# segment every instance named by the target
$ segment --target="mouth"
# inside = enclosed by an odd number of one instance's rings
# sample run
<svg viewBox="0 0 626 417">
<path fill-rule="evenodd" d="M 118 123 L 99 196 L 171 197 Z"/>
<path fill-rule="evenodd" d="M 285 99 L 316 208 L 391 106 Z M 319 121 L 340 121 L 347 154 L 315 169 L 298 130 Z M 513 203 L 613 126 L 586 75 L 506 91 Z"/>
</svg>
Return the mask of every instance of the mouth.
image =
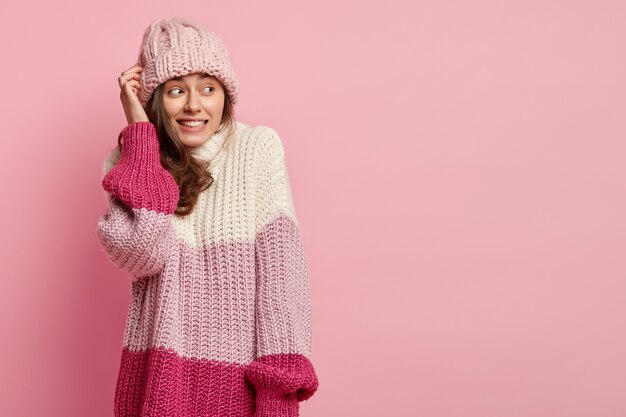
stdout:
<svg viewBox="0 0 626 417">
<path fill-rule="evenodd" d="M 188 119 L 178 119 L 177 122 L 183 131 L 194 132 L 203 131 L 207 124 L 208 124 L 208 120 Z"/>
<path fill-rule="evenodd" d="M 181 125 L 185 125 L 186 123 L 184 122 L 188 122 L 187 125 L 205 125 L 208 121 L 209 120 L 199 119 L 179 119 L 178 118 L 177 123 Z M 202 122 L 202 124 L 201 124 L 197 122 Z"/>
</svg>

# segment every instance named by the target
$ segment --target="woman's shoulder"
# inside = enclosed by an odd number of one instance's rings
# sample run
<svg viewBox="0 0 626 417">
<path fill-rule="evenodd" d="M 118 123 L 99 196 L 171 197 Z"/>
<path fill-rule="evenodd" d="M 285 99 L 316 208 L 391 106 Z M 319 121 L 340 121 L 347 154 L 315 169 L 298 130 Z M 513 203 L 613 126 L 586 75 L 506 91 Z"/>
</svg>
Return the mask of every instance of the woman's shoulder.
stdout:
<svg viewBox="0 0 626 417">
<path fill-rule="evenodd" d="M 253 149 L 255 154 L 264 153 L 277 153 L 282 154 L 284 151 L 283 143 L 277 131 L 272 127 L 265 125 L 253 125 L 240 121 L 236 121 L 238 135 L 245 143 L 249 147 Z"/>
<path fill-rule="evenodd" d="M 278 136 L 277 132 L 273 128 L 269 126 L 263 125 L 254 125 L 241 121 L 236 121 L 236 131 L 239 135 L 247 137 L 253 140 L 257 140 L 261 137 L 272 136 Z"/>
</svg>

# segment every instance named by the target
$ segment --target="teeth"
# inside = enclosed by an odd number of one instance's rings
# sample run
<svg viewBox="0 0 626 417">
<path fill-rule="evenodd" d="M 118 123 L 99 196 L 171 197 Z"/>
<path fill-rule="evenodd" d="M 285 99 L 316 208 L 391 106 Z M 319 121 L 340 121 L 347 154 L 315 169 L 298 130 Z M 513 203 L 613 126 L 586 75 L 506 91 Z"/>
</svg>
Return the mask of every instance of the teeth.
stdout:
<svg viewBox="0 0 626 417">
<path fill-rule="evenodd" d="M 188 121 L 179 121 L 181 124 L 192 127 L 196 127 L 204 125 L 207 122 L 203 121 L 196 121 L 192 122 Z"/>
</svg>

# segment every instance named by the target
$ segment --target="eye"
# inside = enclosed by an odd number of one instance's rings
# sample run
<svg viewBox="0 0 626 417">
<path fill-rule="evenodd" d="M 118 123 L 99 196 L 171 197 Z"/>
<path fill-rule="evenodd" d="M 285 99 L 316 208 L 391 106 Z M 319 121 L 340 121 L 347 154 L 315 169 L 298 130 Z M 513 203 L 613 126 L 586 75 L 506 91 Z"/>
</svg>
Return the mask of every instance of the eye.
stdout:
<svg viewBox="0 0 626 417">
<path fill-rule="evenodd" d="M 211 90 L 208 92 L 213 92 L 215 88 L 211 86 L 206 86 L 202 89 L 204 90 L 209 89 Z M 176 87 L 169 90 L 169 93 L 171 93 L 175 91 L 175 90 L 179 90 L 182 91 L 182 89 L 178 87 Z M 173 95 L 177 95 L 179 94 L 175 94 Z"/>
</svg>

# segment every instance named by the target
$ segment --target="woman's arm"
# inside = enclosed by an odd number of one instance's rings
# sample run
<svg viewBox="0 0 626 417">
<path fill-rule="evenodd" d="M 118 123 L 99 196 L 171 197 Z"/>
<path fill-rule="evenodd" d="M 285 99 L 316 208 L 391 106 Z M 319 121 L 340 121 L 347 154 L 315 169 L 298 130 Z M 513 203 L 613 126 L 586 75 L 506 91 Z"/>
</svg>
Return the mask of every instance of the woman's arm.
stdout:
<svg viewBox="0 0 626 417">
<path fill-rule="evenodd" d="M 256 299 L 256 349 L 257 357 L 246 369 L 246 376 L 256 387 L 256 406 L 255 417 L 275 416 L 294 417 L 298 415 L 299 402 L 311 397 L 318 388 L 318 380 L 311 361 L 311 313 L 310 290 L 305 253 L 293 204 L 288 175 L 285 163 L 283 145 L 277 133 L 272 128 L 267 128 L 257 139 L 255 157 L 255 202 L 256 220 L 255 255 L 257 288 Z"/>
<path fill-rule="evenodd" d="M 108 211 L 98 219 L 97 235 L 110 260 L 119 268 L 129 273 L 133 281 L 158 274 L 162 269 L 171 251 L 176 246 L 176 236 L 172 216 L 177 206 L 179 198 L 179 189 L 172 175 L 161 166 L 158 140 L 154 124 L 142 121 L 129 124 L 122 132 L 123 142 L 121 154 L 111 153 L 104 163 L 102 185 L 109 202 Z M 113 167 L 114 159 L 120 160 Z"/>
</svg>

